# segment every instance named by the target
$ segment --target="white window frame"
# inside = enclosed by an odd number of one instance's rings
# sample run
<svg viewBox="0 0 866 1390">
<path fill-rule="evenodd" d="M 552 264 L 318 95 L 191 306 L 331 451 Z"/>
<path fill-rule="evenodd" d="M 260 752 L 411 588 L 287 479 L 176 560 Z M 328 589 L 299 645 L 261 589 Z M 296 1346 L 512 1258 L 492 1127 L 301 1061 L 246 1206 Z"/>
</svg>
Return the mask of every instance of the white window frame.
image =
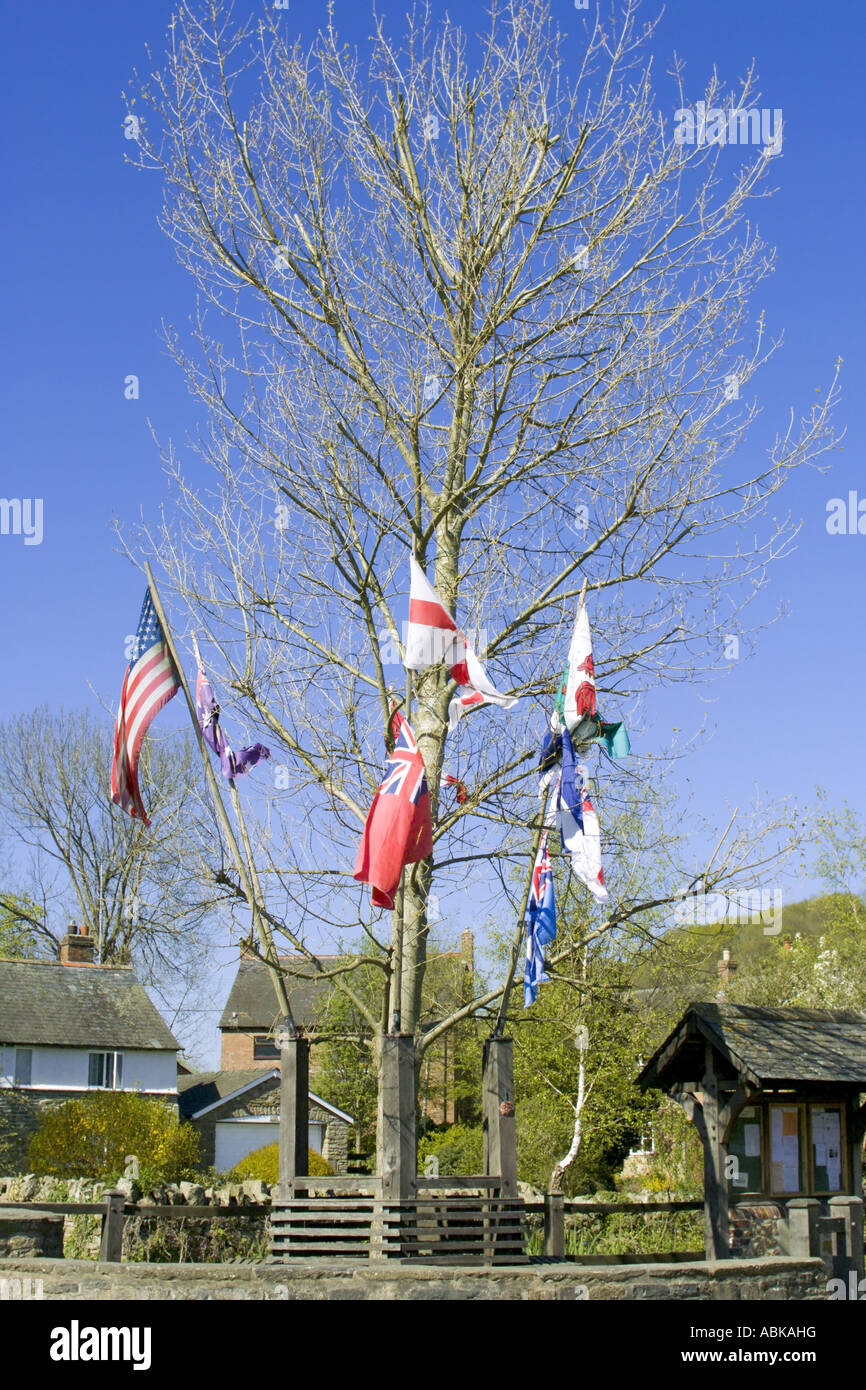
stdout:
<svg viewBox="0 0 866 1390">
<path fill-rule="evenodd" d="M 33 1048 L 15 1047 L 14 1054 L 13 1086 L 18 1087 L 31 1087 L 32 1081 Z M 18 1058 L 27 1058 L 26 1067 L 22 1066 Z M 26 1069 L 26 1080 L 22 1078 L 22 1073 Z"/>
<path fill-rule="evenodd" d="M 101 1090 L 123 1090 L 123 1069 L 124 1053 L 117 1051 L 101 1051 L 88 1053 L 88 1089 Z M 101 1059 L 101 1070 L 102 1080 L 94 1082 L 91 1078 L 94 1071 L 94 1059 Z M 106 1079 L 110 1072 L 110 1081 Z M 99 1065 L 95 1070 L 100 1071 Z"/>
</svg>

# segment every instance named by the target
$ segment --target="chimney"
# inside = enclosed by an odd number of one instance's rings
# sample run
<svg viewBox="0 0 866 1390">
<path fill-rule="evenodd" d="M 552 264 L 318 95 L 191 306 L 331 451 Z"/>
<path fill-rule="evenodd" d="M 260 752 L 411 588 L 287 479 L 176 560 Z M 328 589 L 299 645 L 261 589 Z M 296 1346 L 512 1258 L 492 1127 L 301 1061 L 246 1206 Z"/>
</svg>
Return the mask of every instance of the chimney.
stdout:
<svg viewBox="0 0 866 1390">
<path fill-rule="evenodd" d="M 62 938 L 60 948 L 60 962 L 64 965 L 74 966 L 87 965 L 94 965 L 94 939 L 87 933 L 85 928 L 70 923 L 67 934 Z"/>
<path fill-rule="evenodd" d="M 463 958 L 466 968 L 471 974 L 474 970 L 474 942 L 473 933 L 469 930 L 465 930 L 461 933 L 460 942 L 460 953 Z"/>
<path fill-rule="evenodd" d="M 738 965 L 731 960 L 731 954 L 730 949 L 726 947 L 723 951 L 721 960 L 718 961 L 717 966 L 719 981 L 719 988 L 718 997 L 723 997 L 725 988 L 731 984 L 734 976 L 738 969 Z"/>
</svg>

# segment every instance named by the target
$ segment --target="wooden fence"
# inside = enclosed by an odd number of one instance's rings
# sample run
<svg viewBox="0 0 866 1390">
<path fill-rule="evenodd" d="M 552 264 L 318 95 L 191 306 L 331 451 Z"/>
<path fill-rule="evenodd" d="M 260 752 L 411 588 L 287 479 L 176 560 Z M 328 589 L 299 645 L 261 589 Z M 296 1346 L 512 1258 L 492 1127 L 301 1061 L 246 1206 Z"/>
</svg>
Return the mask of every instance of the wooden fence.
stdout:
<svg viewBox="0 0 866 1390">
<path fill-rule="evenodd" d="M 37 1202 L 38 1209 L 70 1216 L 96 1215 L 102 1218 L 99 1260 L 121 1261 L 125 1218 L 133 1216 L 177 1221 L 270 1218 L 270 1255 L 277 1261 L 315 1257 L 412 1260 L 425 1263 L 508 1264 L 526 1263 L 526 1217 L 542 1215 L 544 1259 L 566 1259 L 566 1215 L 571 1214 L 595 1215 L 668 1213 L 703 1210 L 703 1202 L 596 1203 L 564 1200 L 559 1194 L 546 1194 L 543 1202 L 529 1203 L 500 1196 L 498 1178 L 419 1178 L 418 1189 L 425 1194 L 400 1203 L 383 1199 L 381 1180 L 373 1177 L 297 1177 L 289 1198 L 244 1205 L 155 1205 L 127 1202 L 123 1193 L 107 1192 L 100 1203 Z M 653 1254 L 579 1256 L 584 1263 L 670 1262 L 703 1257 L 701 1252 L 687 1251 Z M 454 1190 L 476 1189 L 465 1195 L 454 1195 Z M 14 1201 L 2 1201 L 0 1206 L 22 1206 Z"/>
<path fill-rule="evenodd" d="M 543 1202 L 524 1204 L 526 1215 L 541 1215 L 543 1219 L 543 1257 L 547 1259 L 566 1259 L 566 1218 L 567 1214 L 601 1216 L 626 1214 L 642 1216 L 646 1214 L 703 1211 L 702 1200 L 628 1203 L 589 1202 L 565 1199 L 561 1194 L 546 1193 Z M 705 1258 L 702 1250 L 670 1252 L 571 1256 L 583 1263 L 610 1264 L 620 1263 L 673 1262 Z"/>
</svg>

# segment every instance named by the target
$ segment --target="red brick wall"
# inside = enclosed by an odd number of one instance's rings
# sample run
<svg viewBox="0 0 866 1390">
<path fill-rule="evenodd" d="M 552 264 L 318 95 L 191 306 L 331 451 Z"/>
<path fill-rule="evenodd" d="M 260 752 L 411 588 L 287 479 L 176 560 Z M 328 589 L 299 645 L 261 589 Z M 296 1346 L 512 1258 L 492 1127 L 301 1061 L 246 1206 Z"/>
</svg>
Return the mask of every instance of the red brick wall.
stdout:
<svg viewBox="0 0 866 1390">
<path fill-rule="evenodd" d="M 262 1029 L 254 1032 L 222 1031 L 220 1066 L 222 1070 L 245 1070 L 255 1068 L 271 1069 L 279 1064 L 279 1059 L 256 1059 L 253 1054 L 254 1050 L 254 1036 L 263 1036 Z M 321 1068 L 321 1051 L 317 1048 L 310 1048 L 310 1077 L 314 1076 Z"/>
</svg>

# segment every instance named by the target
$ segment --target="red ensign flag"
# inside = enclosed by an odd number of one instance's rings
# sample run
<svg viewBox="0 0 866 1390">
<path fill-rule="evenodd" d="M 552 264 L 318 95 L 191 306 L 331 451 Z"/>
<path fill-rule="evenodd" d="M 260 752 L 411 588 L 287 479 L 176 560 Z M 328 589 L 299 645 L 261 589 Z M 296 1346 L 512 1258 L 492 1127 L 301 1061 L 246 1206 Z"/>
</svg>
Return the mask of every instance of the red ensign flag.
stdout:
<svg viewBox="0 0 866 1390">
<path fill-rule="evenodd" d="M 429 793 L 424 763 L 410 726 L 400 713 L 396 712 L 391 719 L 395 745 L 387 761 L 385 774 L 374 799 L 365 824 L 354 870 L 354 879 L 371 884 L 373 906 L 391 909 L 404 865 L 425 859 L 432 851 L 432 829 Z"/>
</svg>

